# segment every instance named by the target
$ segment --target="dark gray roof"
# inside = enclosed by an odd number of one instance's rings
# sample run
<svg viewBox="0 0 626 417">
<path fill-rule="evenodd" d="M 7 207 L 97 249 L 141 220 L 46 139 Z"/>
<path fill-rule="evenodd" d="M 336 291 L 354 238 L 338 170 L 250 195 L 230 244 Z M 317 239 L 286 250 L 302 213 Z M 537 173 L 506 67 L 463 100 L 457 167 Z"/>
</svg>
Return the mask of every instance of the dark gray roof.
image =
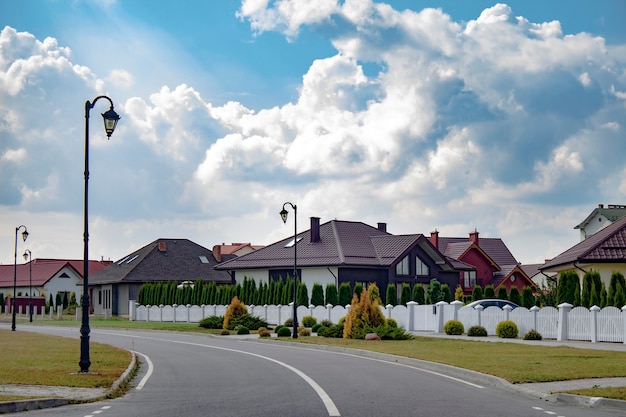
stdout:
<svg viewBox="0 0 626 417">
<path fill-rule="evenodd" d="M 588 263 L 592 262 L 609 263 L 626 263 L 626 217 L 622 217 L 608 226 L 587 238 L 544 264 L 538 269 L 543 270 L 581 262 Z"/>
<path fill-rule="evenodd" d="M 408 235 L 392 235 L 386 232 L 360 222 L 333 220 L 320 225 L 320 240 L 312 243 L 310 230 L 298 234 L 297 253 L 297 263 L 299 267 L 332 266 L 345 266 L 372 267 L 389 266 L 400 259 L 409 249 L 417 244 L 430 250 L 429 254 L 436 261 L 449 267 L 445 260 L 432 246 L 428 240 L 422 234 Z M 216 269 L 225 270 L 230 270 L 264 268 L 292 268 L 294 261 L 294 247 L 286 245 L 294 240 L 292 236 L 278 242 L 232 260 L 221 263 Z"/>
<path fill-rule="evenodd" d="M 186 239 L 158 239 L 133 252 L 91 276 L 89 284 L 94 285 L 127 282 L 142 283 L 148 282 L 197 280 L 214 281 L 220 283 L 231 283 L 231 276 L 226 271 L 217 271 L 213 268 L 218 264 L 213 255 L 212 251 Z M 202 261 L 206 259 L 207 263 Z"/>
<path fill-rule="evenodd" d="M 508 265 L 518 265 L 519 263 L 511 253 L 501 238 L 488 238 L 480 237 L 478 245 L 489 257 L 494 262 L 501 267 Z M 439 250 L 447 256 L 457 259 L 470 247 L 471 243 L 468 238 L 452 237 L 439 237 Z"/>
</svg>

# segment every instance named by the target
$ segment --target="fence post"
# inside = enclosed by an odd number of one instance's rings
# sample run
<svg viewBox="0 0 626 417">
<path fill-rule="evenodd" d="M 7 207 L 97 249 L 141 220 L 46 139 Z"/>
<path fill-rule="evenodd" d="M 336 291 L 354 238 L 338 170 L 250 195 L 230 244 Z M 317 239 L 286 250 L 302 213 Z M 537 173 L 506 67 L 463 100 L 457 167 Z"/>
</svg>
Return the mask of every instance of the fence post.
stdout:
<svg viewBox="0 0 626 417">
<path fill-rule="evenodd" d="M 558 306 L 559 312 L 557 340 L 560 341 L 564 340 L 568 340 L 568 317 L 569 313 L 573 307 L 573 305 L 568 303 L 563 303 Z"/>
<path fill-rule="evenodd" d="M 278 312 L 278 317 L 277 321 L 279 325 L 282 324 L 283 324 L 283 322 L 281 318 L 282 307 L 279 303 L 277 306 Z"/>
<path fill-rule="evenodd" d="M 410 301 L 408 302 L 407 303 L 407 314 L 406 323 L 407 331 L 414 331 L 414 313 L 415 305 L 418 305 L 418 303 L 414 301 Z"/>
<path fill-rule="evenodd" d="M 511 306 L 507 304 L 502 308 L 505 312 L 505 320 L 507 320 L 507 322 L 510 318 L 510 312 L 512 311 L 512 307 Z"/>
<path fill-rule="evenodd" d="M 134 321 L 134 319 L 136 316 L 136 305 L 135 300 L 129 300 L 129 321 Z"/>
<path fill-rule="evenodd" d="M 389 304 L 388 303 L 385 307 L 386 318 L 390 318 L 392 317 L 393 305 Z"/>
<path fill-rule="evenodd" d="M 172 306 L 173 310 L 173 322 L 176 323 L 177 321 L 176 314 L 177 316 L 177 309 L 178 305 L 177 304 L 173 304 Z M 162 304 L 160 307 L 161 311 L 161 320 L 160 320 L 162 323 L 162 306 L 163 308 Z"/>
<path fill-rule="evenodd" d="M 474 308 L 477 312 L 477 324 L 478 326 L 482 326 L 481 319 L 482 313 L 484 309 L 484 306 L 480 305 L 479 305 Z"/>
<path fill-rule="evenodd" d="M 454 301 L 450 303 L 454 308 L 453 314 L 453 318 L 454 320 L 458 320 L 458 312 L 460 308 L 461 308 L 463 304 L 461 301 L 457 300 Z"/>
<path fill-rule="evenodd" d="M 540 308 L 539 307 L 535 305 L 536 306 L 531 307 L 530 311 L 531 311 L 533 318 L 533 329 L 538 332 L 539 332 L 538 327 L 538 313 L 540 310 Z"/>
<path fill-rule="evenodd" d="M 63 307 L 61 306 L 57 306 L 57 318 L 61 318 L 62 316 Z"/>
<path fill-rule="evenodd" d="M 444 312 L 443 310 L 444 306 L 448 304 L 444 301 L 440 301 L 436 303 L 437 325 L 437 329 L 436 333 L 443 333 L 444 323 Z"/>
<path fill-rule="evenodd" d="M 188 304 L 186 306 L 186 322 L 189 323 L 190 323 L 190 312 L 191 306 L 192 305 Z"/>
<path fill-rule="evenodd" d="M 264 313 L 264 319 L 267 323 L 268 317 L 268 305 L 266 304 L 263 305 Z"/>
<path fill-rule="evenodd" d="M 599 311 L 602 309 L 596 305 L 595 305 L 590 308 L 591 316 L 591 342 L 595 344 L 598 340 L 598 339 L 597 316 Z"/>
<path fill-rule="evenodd" d="M 151 307 L 150 305 L 147 305 L 145 306 L 146 310 L 146 321 L 149 322 L 150 322 L 150 307 Z"/>
<path fill-rule="evenodd" d="M 330 323 L 331 321 L 331 316 L 333 305 L 329 303 L 329 304 L 326 305 L 327 313 L 327 318 Z"/>
<path fill-rule="evenodd" d="M 623 343 L 626 344 L 626 319 L 623 318 L 626 316 L 626 306 L 625 306 L 621 308 L 621 309 L 623 321 L 623 332 L 624 330 L 623 337 Z"/>
</svg>

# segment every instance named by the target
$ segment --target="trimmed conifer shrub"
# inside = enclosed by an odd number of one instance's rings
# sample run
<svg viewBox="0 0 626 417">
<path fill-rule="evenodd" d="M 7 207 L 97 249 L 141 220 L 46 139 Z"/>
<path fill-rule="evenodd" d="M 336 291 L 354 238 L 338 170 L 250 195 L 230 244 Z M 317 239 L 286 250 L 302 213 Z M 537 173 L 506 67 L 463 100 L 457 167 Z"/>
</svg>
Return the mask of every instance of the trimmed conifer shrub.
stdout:
<svg viewBox="0 0 626 417">
<path fill-rule="evenodd" d="M 463 325 L 460 321 L 456 320 L 448 320 L 444 325 L 444 332 L 448 335 L 459 335 L 463 334 L 464 330 L 464 326 Z"/>
<path fill-rule="evenodd" d="M 220 329 L 224 328 L 223 324 L 224 320 L 224 316 L 210 316 L 203 319 L 199 322 L 199 327 L 210 329 Z"/>
<path fill-rule="evenodd" d="M 474 325 L 476 326 L 471 326 L 468 330 L 468 336 L 471 337 L 487 337 L 488 335 L 487 330 L 482 326 Z"/>
<path fill-rule="evenodd" d="M 239 300 L 238 296 L 234 296 L 231 301 L 231 302 L 224 315 L 224 320 L 223 327 L 227 329 L 229 326 L 229 322 L 243 315 L 248 313 L 247 309 L 244 303 Z"/>
<path fill-rule="evenodd" d="M 267 329 L 268 328 L 262 327 L 258 329 L 258 333 L 259 337 L 263 338 L 267 338 L 271 337 L 271 332 Z"/>
<path fill-rule="evenodd" d="M 300 327 L 299 329 L 298 327 L 298 335 L 304 337 L 311 336 L 311 332 L 310 329 L 304 327 Z"/>
<path fill-rule="evenodd" d="M 291 330 L 287 327 L 280 327 L 277 332 L 277 336 L 280 337 L 288 337 L 292 335 L 292 334 Z"/>
<path fill-rule="evenodd" d="M 339 295 L 339 305 L 343 306 L 347 306 L 351 303 L 352 295 L 352 291 L 349 283 L 345 282 L 344 282 L 340 284 L 338 297 Z"/>
<path fill-rule="evenodd" d="M 310 316 L 304 316 L 302 319 L 302 324 L 303 326 L 308 328 L 312 327 L 317 323 L 317 319 L 315 317 L 308 315 Z"/>
<path fill-rule="evenodd" d="M 516 323 L 510 320 L 506 320 L 499 323 L 496 327 L 496 334 L 501 338 L 518 338 L 518 328 Z"/>
<path fill-rule="evenodd" d="M 317 333 L 319 328 L 323 326 L 322 325 L 318 323 L 317 323 L 313 325 L 311 329 L 312 332 Z"/>
<path fill-rule="evenodd" d="M 335 284 L 329 284 L 326 286 L 325 293 L 325 300 L 326 304 L 330 304 L 330 305 L 334 306 L 338 305 L 339 301 L 338 293 L 337 288 Z"/>
<path fill-rule="evenodd" d="M 316 306 L 323 306 L 324 304 L 324 291 L 322 285 L 318 283 L 314 283 L 312 288 L 311 297 L 311 305 Z"/>
<path fill-rule="evenodd" d="M 539 332 L 534 329 L 531 329 L 524 335 L 523 339 L 526 340 L 542 340 L 542 336 Z"/>
<path fill-rule="evenodd" d="M 250 330 L 245 326 L 239 326 L 237 329 L 237 334 L 239 335 L 243 335 L 250 334 Z"/>
</svg>

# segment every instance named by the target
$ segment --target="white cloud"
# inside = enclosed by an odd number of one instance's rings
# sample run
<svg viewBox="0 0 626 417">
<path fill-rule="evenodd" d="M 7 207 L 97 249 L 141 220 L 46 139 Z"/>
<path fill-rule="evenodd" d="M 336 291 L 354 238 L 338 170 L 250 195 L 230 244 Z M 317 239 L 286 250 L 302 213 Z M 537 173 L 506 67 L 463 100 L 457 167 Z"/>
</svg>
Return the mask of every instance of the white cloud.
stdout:
<svg viewBox="0 0 626 417">
<path fill-rule="evenodd" d="M 13 163 L 17 164 L 21 162 L 26 158 L 27 154 L 25 148 L 21 148 L 17 149 L 9 149 L 4 152 L 0 157 L 0 161 L 4 161 Z"/>
</svg>

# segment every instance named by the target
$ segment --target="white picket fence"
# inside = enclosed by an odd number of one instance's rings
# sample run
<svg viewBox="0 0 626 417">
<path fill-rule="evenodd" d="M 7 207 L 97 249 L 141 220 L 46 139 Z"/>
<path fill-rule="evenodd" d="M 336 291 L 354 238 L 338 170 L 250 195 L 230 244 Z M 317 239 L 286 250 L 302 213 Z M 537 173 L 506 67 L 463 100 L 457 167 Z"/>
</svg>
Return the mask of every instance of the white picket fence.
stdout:
<svg viewBox="0 0 626 417">
<path fill-rule="evenodd" d="M 535 329 L 546 339 L 626 343 L 626 322 L 624 318 L 626 308 L 607 307 L 602 309 L 596 306 L 589 309 L 565 303 L 556 308 L 552 307 L 526 309 L 522 306 L 512 310 L 508 305 L 501 309 L 497 307 L 475 308 L 464 306 L 459 300 L 451 303 L 440 302 L 435 305 L 420 305 L 412 301 L 405 305 L 380 307 L 385 316 L 396 320 L 399 326 L 410 332 L 424 331 L 428 332 L 443 333 L 443 327 L 448 320 L 458 320 L 463 323 L 466 332 L 471 326 L 478 325 L 484 327 L 489 335 L 495 335 L 497 324 L 505 320 L 510 320 L 516 323 L 521 337 L 531 329 Z M 228 305 L 202 305 L 142 306 L 131 300 L 129 304 L 129 320 L 134 321 L 196 323 L 207 317 L 224 315 Z M 327 320 L 336 323 L 347 314 L 350 306 L 314 306 L 298 306 L 297 311 L 299 321 L 305 316 L 314 316 L 318 321 Z M 247 307 L 250 314 L 262 318 L 272 325 L 281 324 L 292 317 L 293 309 L 290 305 L 272 305 L 256 306 L 252 305 Z"/>
</svg>

